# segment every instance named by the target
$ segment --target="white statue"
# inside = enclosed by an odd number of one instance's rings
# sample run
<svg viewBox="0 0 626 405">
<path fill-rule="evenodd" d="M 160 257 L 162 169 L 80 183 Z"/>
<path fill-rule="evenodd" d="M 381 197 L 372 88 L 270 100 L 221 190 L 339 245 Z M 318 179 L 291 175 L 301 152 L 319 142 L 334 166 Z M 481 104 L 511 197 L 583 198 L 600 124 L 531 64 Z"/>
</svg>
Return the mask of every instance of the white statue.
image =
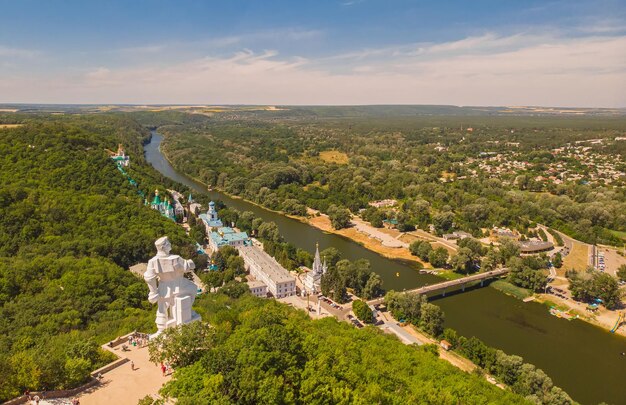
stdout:
<svg viewBox="0 0 626 405">
<path fill-rule="evenodd" d="M 185 260 L 177 255 L 170 255 L 171 248 L 170 239 L 166 236 L 156 240 L 157 255 L 150 259 L 144 277 L 150 291 L 148 298 L 149 302 L 158 304 L 156 319 L 158 331 L 152 337 L 157 336 L 165 329 L 169 327 L 188 323 L 200 319 L 199 315 L 191 309 L 197 292 L 197 285 L 184 277 L 184 273 L 192 271 L 195 267 L 193 260 Z"/>
</svg>

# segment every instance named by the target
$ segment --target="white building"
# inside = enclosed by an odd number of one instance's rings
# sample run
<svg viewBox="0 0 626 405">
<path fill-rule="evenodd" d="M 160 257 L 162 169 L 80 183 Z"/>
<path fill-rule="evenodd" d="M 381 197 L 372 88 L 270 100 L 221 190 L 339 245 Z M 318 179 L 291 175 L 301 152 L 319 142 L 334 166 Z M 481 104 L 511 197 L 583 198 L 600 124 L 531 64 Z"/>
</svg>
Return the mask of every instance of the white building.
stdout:
<svg viewBox="0 0 626 405">
<path fill-rule="evenodd" d="M 305 288 L 307 293 L 316 293 L 321 291 L 321 281 L 322 275 L 326 273 L 327 267 L 325 259 L 323 263 L 320 259 L 319 249 L 319 245 L 316 243 L 316 250 L 313 264 L 311 270 L 307 272 L 303 281 Z"/>
<path fill-rule="evenodd" d="M 120 145 L 119 143 L 117 152 L 111 152 L 111 159 L 113 159 L 119 167 L 129 167 L 130 165 L 130 160 L 129 156 L 125 155 L 125 152 L 121 143 Z"/>
<path fill-rule="evenodd" d="M 267 285 L 260 281 L 256 280 L 251 280 L 253 281 L 247 281 L 247 283 L 249 287 L 252 294 L 258 297 L 265 298 L 267 297 Z"/>
<path fill-rule="evenodd" d="M 223 223 L 219 218 L 217 212 L 215 208 L 215 204 L 212 200 L 209 204 L 209 209 L 206 214 L 200 214 L 199 217 L 203 222 L 205 226 L 207 234 L 209 234 L 217 228 L 223 227 Z"/>
<path fill-rule="evenodd" d="M 267 290 L 276 298 L 281 298 L 294 295 L 296 294 L 295 278 L 272 257 L 258 247 L 253 245 L 238 247 L 239 254 L 243 258 L 246 268 L 255 279 L 263 283 L 267 286 Z"/>
<path fill-rule="evenodd" d="M 236 248 L 251 245 L 252 243 L 246 232 L 239 232 L 229 227 L 219 227 L 216 231 L 212 231 L 208 234 L 209 246 L 213 251 L 217 251 L 220 247 L 228 245 Z"/>
</svg>

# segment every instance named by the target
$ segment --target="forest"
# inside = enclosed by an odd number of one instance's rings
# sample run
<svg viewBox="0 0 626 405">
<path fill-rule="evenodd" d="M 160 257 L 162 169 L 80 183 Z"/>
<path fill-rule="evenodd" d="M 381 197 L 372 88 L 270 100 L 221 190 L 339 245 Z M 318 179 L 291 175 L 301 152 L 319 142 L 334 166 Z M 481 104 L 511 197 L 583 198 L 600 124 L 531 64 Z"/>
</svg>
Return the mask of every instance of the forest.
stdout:
<svg viewBox="0 0 626 405">
<path fill-rule="evenodd" d="M 311 117 L 311 110 L 296 109 L 290 116 L 285 110 L 278 114 L 218 114 L 189 122 L 174 122 L 159 129 L 166 135 L 163 149 L 176 168 L 211 186 L 289 214 L 305 216 L 307 206 L 333 215 L 335 227 L 346 226 L 344 208 L 355 214 L 362 212 L 377 227 L 386 219 L 395 219 L 400 230 L 425 229 L 432 223 L 439 234 L 462 229 L 478 236 L 491 226 L 506 226 L 526 234 L 531 223 L 541 223 L 585 242 L 620 245 L 624 242 L 619 235 L 626 230 L 625 142 L 613 140 L 624 133 L 626 121 L 623 117 L 543 117 L 517 116 L 353 117 L 349 118 Z M 370 201 L 395 198 L 399 204 L 392 210 L 368 207 Z M 594 173 L 594 162 L 613 162 L 604 172 Z M 588 162 L 572 157 L 583 153 Z M 573 155 L 558 154 L 559 147 Z M 554 180 L 546 181 L 549 174 L 555 172 Z M 500 163 L 488 160 L 499 155 Z M 511 167 L 506 171 L 498 171 L 499 166 Z"/>
<path fill-rule="evenodd" d="M 98 347 L 108 340 L 136 329 L 146 331 L 154 330 L 153 312 L 146 299 L 147 289 L 143 280 L 137 278 L 126 269 L 131 265 L 145 261 L 155 254 L 154 239 L 168 234 L 176 251 L 188 257 L 195 255 L 195 249 L 181 227 L 145 206 L 140 191 L 146 195 L 165 184 L 143 161 L 142 145 L 148 133 L 134 121 L 120 116 L 103 115 L 85 116 L 32 115 L 10 116 L 24 126 L 0 130 L 0 285 L 0 402 L 18 395 L 26 389 L 62 389 L 76 386 L 85 381 L 91 371 L 112 360 Z M 115 149 L 122 142 L 131 158 L 131 166 L 127 171 L 138 183 L 134 187 L 119 172 L 105 149 Z"/>
<path fill-rule="evenodd" d="M 182 405 L 203 403 L 222 404 L 340 404 L 403 403 L 448 404 L 526 403 L 523 397 L 491 385 L 480 376 L 466 373 L 437 358 L 431 351 L 415 346 L 408 346 L 374 328 L 357 329 L 331 318 L 312 320 L 304 313 L 271 300 L 259 299 L 248 294 L 234 299 L 221 292 L 210 294 L 197 301 L 198 310 L 211 327 L 198 323 L 166 331 L 163 337 L 150 345 L 151 359 L 156 362 L 170 361 L 176 369 L 173 379 L 163 387 L 160 393 Z"/>
</svg>

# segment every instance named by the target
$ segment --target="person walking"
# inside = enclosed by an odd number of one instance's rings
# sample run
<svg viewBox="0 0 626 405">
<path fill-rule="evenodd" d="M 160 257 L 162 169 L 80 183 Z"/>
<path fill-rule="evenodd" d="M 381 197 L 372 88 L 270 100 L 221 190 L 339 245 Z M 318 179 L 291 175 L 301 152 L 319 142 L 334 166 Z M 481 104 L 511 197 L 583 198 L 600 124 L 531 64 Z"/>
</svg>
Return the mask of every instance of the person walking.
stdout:
<svg viewBox="0 0 626 405">
<path fill-rule="evenodd" d="M 135 371 L 133 370 L 135 370 L 135 366 L 134 361 L 131 360 L 131 364 L 130 364 L 131 366 L 131 370 Z"/>
<path fill-rule="evenodd" d="M 166 374 L 166 370 L 167 370 L 166 366 L 162 363 L 161 364 L 162 375 L 165 376 Z"/>
</svg>

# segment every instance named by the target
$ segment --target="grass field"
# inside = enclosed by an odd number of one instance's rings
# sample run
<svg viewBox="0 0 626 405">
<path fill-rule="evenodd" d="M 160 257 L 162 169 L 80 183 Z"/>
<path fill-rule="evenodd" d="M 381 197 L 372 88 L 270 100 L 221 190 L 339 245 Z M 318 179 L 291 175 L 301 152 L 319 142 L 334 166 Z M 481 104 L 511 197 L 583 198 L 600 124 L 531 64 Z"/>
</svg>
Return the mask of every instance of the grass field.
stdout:
<svg viewBox="0 0 626 405">
<path fill-rule="evenodd" d="M 506 281 L 502 280 L 496 280 L 489 285 L 504 293 L 513 296 L 521 300 L 528 297 L 532 295 L 531 291 L 527 289 L 516 286 Z"/>
<path fill-rule="evenodd" d="M 565 270 L 574 269 L 580 271 L 585 270 L 589 263 L 589 249 L 588 245 L 578 242 L 574 241 L 572 250 L 563 260 L 563 265 L 560 270 L 564 272 Z"/>
<path fill-rule="evenodd" d="M 323 151 L 319 153 L 319 158 L 325 162 L 330 163 L 347 164 L 349 159 L 347 154 L 334 150 L 329 151 Z"/>
<path fill-rule="evenodd" d="M 622 231 L 618 231 L 613 230 L 609 231 L 616 236 L 622 239 L 622 240 L 626 241 L 626 232 Z"/>
</svg>

